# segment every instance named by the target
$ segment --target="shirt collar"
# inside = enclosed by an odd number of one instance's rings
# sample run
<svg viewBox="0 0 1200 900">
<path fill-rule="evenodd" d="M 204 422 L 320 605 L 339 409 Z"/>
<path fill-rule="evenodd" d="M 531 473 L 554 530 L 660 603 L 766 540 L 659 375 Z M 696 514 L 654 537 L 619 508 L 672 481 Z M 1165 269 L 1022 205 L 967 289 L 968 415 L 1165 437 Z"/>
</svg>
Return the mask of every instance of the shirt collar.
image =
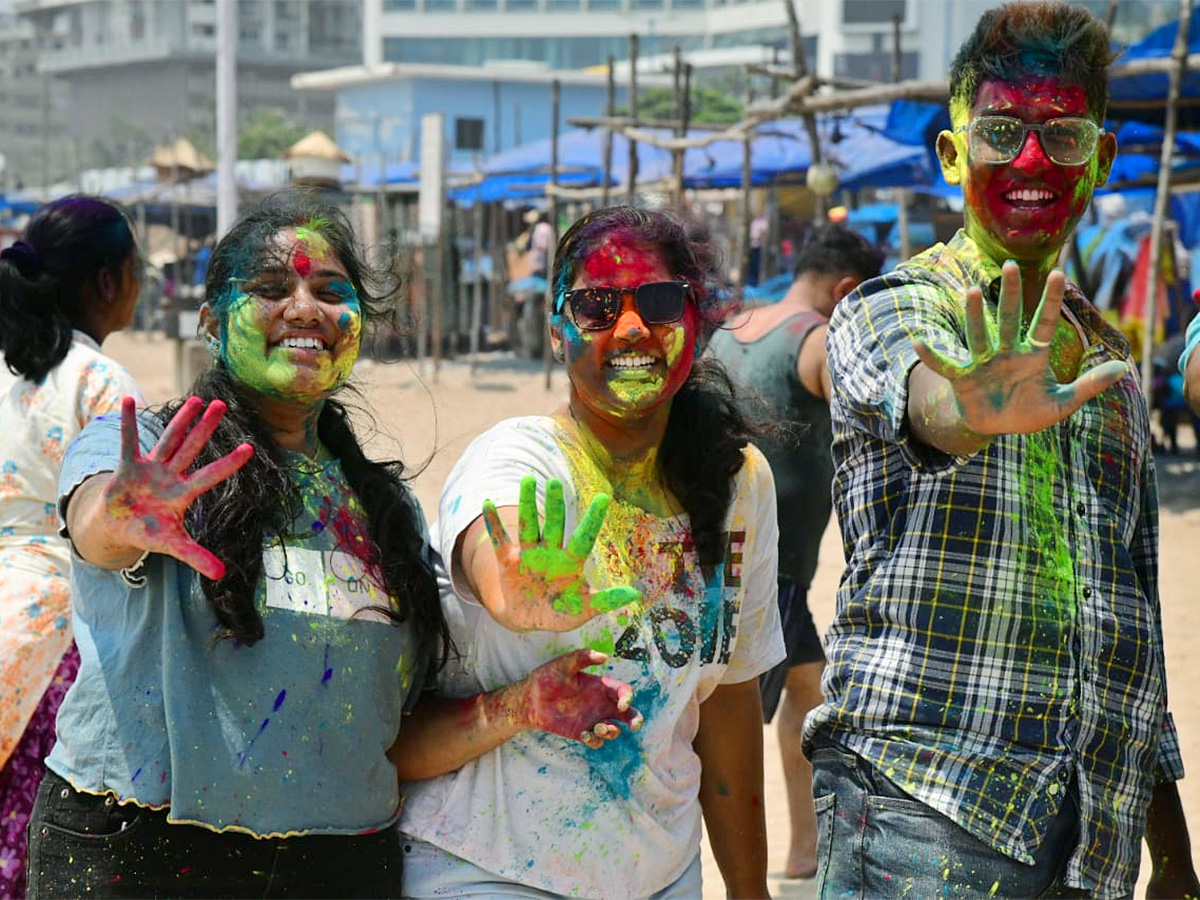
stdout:
<svg viewBox="0 0 1200 900">
<path fill-rule="evenodd" d="M 72 340 L 98 352 L 101 352 L 101 347 L 92 337 L 77 329 L 72 329 Z"/>
</svg>

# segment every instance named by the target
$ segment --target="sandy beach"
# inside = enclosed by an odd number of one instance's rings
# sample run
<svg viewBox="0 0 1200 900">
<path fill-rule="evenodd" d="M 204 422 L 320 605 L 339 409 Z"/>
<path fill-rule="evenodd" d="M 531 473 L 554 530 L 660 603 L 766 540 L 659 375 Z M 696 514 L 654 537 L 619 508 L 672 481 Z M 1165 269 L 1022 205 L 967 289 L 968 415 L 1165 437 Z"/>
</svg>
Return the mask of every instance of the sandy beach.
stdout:
<svg viewBox="0 0 1200 900">
<path fill-rule="evenodd" d="M 416 474 L 414 485 L 429 518 L 433 517 L 441 484 L 467 443 L 488 426 L 513 415 L 548 413 L 564 401 L 567 381 L 561 367 L 552 373 L 548 391 L 540 364 L 519 361 L 501 353 L 483 356 L 473 372 L 467 360 L 444 362 L 436 369 L 428 361 L 422 369 L 410 361 L 383 363 L 364 359 L 356 369 L 360 403 L 375 419 L 369 444 L 374 456 L 401 457 Z M 1159 460 L 1161 519 L 1160 576 L 1170 701 L 1190 775 L 1179 786 L 1195 845 L 1200 845 L 1200 698 L 1194 666 L 1200 663 L 1200 592 L 1193 581 L 1192 556 L 1200 546 L 1200 456 Z M 141 385 L 150 404 L 175 396 L 175 343 L 154 334 L 113 334 L 103 349 L 127 366 Z M 768 726 L 764 736 L 771 893 L 784 897 L 812 897 L 814 882 L 781 879 L 788 832 L 784 790 L 774 729 Z M 821 561 L 809 597 L 819 630 L 830 621 L 843 560 L 835 523 L 831 523 L 822 544 Z M 724 884 L 705 847 L 705 898 L 724 897 Z M 1145 859 L 1137 896 L 1143 896 L 1148 863 Z"/>
</svg>

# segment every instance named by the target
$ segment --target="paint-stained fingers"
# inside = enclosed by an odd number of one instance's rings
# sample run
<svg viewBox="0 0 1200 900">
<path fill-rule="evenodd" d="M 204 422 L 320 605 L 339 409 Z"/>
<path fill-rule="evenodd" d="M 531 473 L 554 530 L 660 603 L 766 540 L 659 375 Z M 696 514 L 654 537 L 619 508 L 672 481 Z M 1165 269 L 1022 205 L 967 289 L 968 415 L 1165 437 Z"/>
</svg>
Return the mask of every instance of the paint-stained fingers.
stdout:
<svg viewBox="0 0 1200 900">
<path fill-rule="evenodd" d="M 611 717 L 623 722 L 633 731 L 639 730 L 643 723 L 643 716 L 636 708 L 632 707 L 633 689 L 629 684 L 609 677 L 602 677 L 601 681 L 609 691 L 616 705 L 617 714 Z"/>
<path fill-rule="evenodd" d="M 165 463 L 169 461 L 183 442 L 193 422 L 205 405 L 199 397 L 192 396 L 188 398 L 171 419 L 155 446 L 149 454 L 149 458 Z"/>
<path fill-rule="evenodd" d="M 1022 314 L 1023 310 L 1021 280 L 1019 269 L 1015 262 L 1009 261 L 1003 265 L 999 311 L 999 349 L 1010 349 L 1015 346 L 1017 340 L 1022 331 Z"/>
<path fill-rule="evenodd" d="M 121 458 L 123 462 L 131 463 L 139 459 L 139 447 L 136 403 L 133 397 L 125 397 L 122 402 L 121 413 Z"/>
<path fill-rule="evenodd" d="M 579 741 L 591 749 L 599 749 L 604 745 L 605 741 L 590 730 L 581 732 L 579 736 Z"/>
<path fill-rule="evenodd" d="M 558 479 L 551 479 L 547 481 L 545 492 L 545 521 L 543 531 L 543 540 L 546 545 L 557 549 L 562 547 L 565 530 L 565 504 L 562 485 Z"/>
<path fill-rule="evenodd" d="M 217 556 L 194 541 L 181 528 L 178 538 L 165 548 L 164 552 L 174 557 L 209 579 L 216 581 L 224 577 L 225 573 L 225 565 Z"/>
<path fill-rule="evenodd" d="M 605 519 L 611 498 L 607 494 L 599 493 L 592 500 L 582 520 L 578 524 L 568 543 L 567 552 L 577 559 L 585 559 L 591 552 Z"/>
<path fill-rule="evenodd" d="M 200 469 L 187 479 L 187 500 L 189 504 L 196 498 L 233 475 L 253 457 L 255 451 L 252 444 L 243 443 L 228 454 Z"/>
<path fill-rule="evenodd" d="M 973 361 L 981 361 L 989 356 L 992 350 L 992 343 L 986 321 L 982 291 L 977 287 L 972 287 L 967 290 L 966 303 L 966 334 L 967 346 Z"/>
<path fill-rule="evenodd" d="M 539 517 L 536 504 L 536 479 L 532 476 L 526 476 L 521 479 L 518 504 L 518 538 L 522 547 L 534 546 L 539 543 L 540 535 Z"/>
<path fill-rule="evenodd" d="M 1053 339 L 1061 309 L 1062 300 L 1065 292 L 1066 280 L 1065 275 L 1059 270 L 1053 270 L 1048 277 L 1032 321 L 1026 340 L 1036 348 L 1045 349 Z"/>
<path fill-rule="evenodd" d="M 1087 371 L 1070 384 L 1057 386 L 1055 396 L 1064 415 L 1069 415 L 1103 391 L 1120 381 L 1129 371 L 1127 363 L 1117 360 L 1110 360 Z"/>
<path fill-rule="evenodd" d="M 967 367 L 943 353 L 920 341 L 914 341 L 913 348 L 921 362 L 934 372 L 948 380 L 953 381 L 961 377 L 965 372 Z"/>
<path fill-rule="evenodd" d="M 491 500 L 485 500 L 482 505 L 482 515 L 487 533 L 498 559 L 502 552 L 511 545 L 511 541 L 494 504 Z"/>
<path fill-rule="evenodd" d="M 615 586 L 591 593 L 587 602 L 594 613 L 608 613 L 637 603 L 641 598 L 641 592 L 630 586 Z"/>
<path fill-rule="evenodd" d="M 226 411 L 226 404 L 220 400 L 212 400 L 200 418 L 194 425 L 169 460 L 163 459 L 164 464 L 173 471 L 181 474 L 191 465 L 215 432 Z"/>
</svg>

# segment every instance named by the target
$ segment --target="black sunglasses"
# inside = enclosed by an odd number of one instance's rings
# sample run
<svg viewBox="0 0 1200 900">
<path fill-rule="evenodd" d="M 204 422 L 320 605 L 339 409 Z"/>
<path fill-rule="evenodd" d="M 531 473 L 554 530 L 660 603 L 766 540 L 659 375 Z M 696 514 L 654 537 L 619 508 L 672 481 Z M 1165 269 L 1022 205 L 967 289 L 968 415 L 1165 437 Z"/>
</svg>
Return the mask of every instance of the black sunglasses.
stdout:
<svg viewBox="0 0 1200 900">
<path fill-rule="evenodd" d="M 615 324 L 621 312 L 622 296 L 632 293 L 639 316 L 646 325 L 660 325 L 673 323 L 681 319 L 691 290 L 691 284 L 681 281 L 646 283 L 632 289 L 605 287 L 592 287 L 573 290 L 564 293 L 564 304 L 570 307 L 573 321 L 581 329 L 590 331 L 603 330 Z"/>
</svg>

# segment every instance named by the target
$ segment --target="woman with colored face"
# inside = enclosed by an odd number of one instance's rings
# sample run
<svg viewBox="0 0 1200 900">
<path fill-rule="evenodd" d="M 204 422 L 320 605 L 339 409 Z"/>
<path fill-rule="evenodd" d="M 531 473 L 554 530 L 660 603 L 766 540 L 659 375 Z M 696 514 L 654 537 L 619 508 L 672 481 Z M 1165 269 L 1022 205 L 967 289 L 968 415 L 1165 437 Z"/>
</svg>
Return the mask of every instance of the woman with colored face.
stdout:
<svg viewBox="0 0 1200 900">
<path fill-rule="evenodd" d="M 25 896 L 26 827 L 42 771 L 42 761 L 53 745 L 55 714 L 80 662 L 71 638 L 69 575 L 71 564 L 69 546 L 58 536 L 55 484 L 66 445 L 96 416 L 118 409 L 123 395 L 142 396 L 128 371 L 100 351 L 106 336 L 130 325 L 140 289 L 141 259 L 129 220 L 122 208 L 100 197 L 68 196 L 37 210 L 17 242 L 0 252 L 0 347 L 5 365 L 0 366 L 0 897 Z"/>
<path fill-rule="evenodd" d="M 488 717 L 488 730 L 465 726 L 461 706 L 446 704 L 399 733 L 402 713 L 449 647 L 423 515 L 402 477 L 403 465 L 366 458 L 348 412 L 335 396 L 351 374 L 365 322 L 383 308 L 386 294 L 359 254 L 348 223 L 338 210 L 308 195 L 279 195 L 239 220 L 215 248 L 208 271 L 201 329 L 216 361 L 183 400 L 140 414 L 127 399 L 119 417 L 98 420 L 69 449 L 59 482 L 59 503 L 77 556 L 71 596 L 83 664 L 58 716 L 58 735 L 31 819 L 30 896 L 399 896 L 401 859 L 396 829 L 400 798 L 395 761 L 408 753 L 409 733 L 438 728 L 449 751 L 465 753 L 531 728 L 565 729 L 573 736 L 627 712 L 628 688 L 580 671 L 598 658 L 588 651 L 552 661 L 521 681 L 471 702 Z"/>
<path fill-rule="evenodd" d="M 777 532 L 773 480 L 723 371 L 711 360 L 697 358 L 706 338 L 727 312 L 715 254 L 706 234 L 664 213 L 614 206 L 577 221 L 560 240 L 552 272 L 551 341 L 570 379 L 568 401 L 553 415 L 509 419 L 473 441 L 443 488 L 434 543 L 448 567 L 443 603 L 460 656 L 438 679 L 443 695 L 468 695 L 529 671 L 563 651 L 583 647 L 605 654 L 602 674 L 629 684 L 642 726 L 627 735 L 599 726 L 581 742 L 533 731 L 520 736 L 438 778 L 419 766 L 400 766 L 407 800 L 402 819 L 408 897 L 464 897 L 489 892 L 596 897 L 700 897 L 700 836 L 703 816 L 730 896 L 766 896 L 760 701 L 756 677 L 784 657 L 776 600 Z M 430 746 L 425 761 L 438 759 L 438 748 Z"/>
</svg>

